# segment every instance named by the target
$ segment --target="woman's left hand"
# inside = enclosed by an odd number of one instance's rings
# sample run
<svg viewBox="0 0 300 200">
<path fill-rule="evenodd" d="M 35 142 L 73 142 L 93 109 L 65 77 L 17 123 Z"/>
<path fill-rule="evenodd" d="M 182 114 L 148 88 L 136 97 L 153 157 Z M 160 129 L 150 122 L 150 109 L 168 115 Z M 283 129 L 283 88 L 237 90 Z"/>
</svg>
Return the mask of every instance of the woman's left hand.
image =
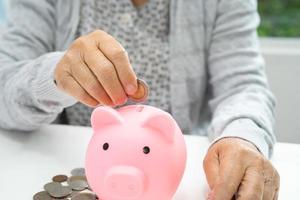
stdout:
<svg viewBox="0 0 300 200">
<path fill-rule="evenodd" d="M 223 138 L 211 146 L 204 160 L 204 168 L 207 180 L 211 190 L 208 196 L 208 200 L 229 200 L 233 199 L 242 200 L 274 200 L 278 199 L 278 194 L 280 182 L 280 178 L 278 173 L 269 160 L 264 157 L 252 143 L 239 138 Z"/>
</svg>

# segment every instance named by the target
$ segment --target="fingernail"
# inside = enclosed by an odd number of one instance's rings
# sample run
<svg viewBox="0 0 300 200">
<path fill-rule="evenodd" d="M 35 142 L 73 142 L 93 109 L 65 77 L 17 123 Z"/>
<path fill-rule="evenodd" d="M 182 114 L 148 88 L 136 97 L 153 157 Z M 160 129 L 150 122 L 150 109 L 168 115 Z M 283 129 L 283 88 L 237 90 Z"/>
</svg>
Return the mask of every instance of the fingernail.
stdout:
<svg viewBox="0 0 300 200">
<path fill-rule="evenodd" d="M 126 90 L 127 94 L 132 95 L 136 92 L 136 86 L 132 84 L 130 84 L 126 86 Z"/>
<path fill-rule="evenodd" d="M 123 105 L 127 102 L 128 98 L 126 96 L 120 103 L 120 105 Z"/>
<path fill-rule="evenodd" d="M 127 97 L 123 98 L 122 98 L 114 102 L 114 105 L 117 106 L 117 105 L 120 106 L 126 103 L 127 101 Z"/>
</svg>

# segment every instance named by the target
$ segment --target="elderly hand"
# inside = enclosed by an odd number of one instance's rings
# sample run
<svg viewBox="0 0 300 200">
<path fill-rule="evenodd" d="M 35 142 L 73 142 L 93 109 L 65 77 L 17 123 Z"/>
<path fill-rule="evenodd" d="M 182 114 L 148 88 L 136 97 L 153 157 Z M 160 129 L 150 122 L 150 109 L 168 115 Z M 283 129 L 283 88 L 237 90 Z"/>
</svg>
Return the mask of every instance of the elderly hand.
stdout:
<svg viewBox="0 0 300 200">
<path fill-rule="evenodd" d="M 208 200 L 229 200 L 233 199 L 242 200 L 271 200 L 278 199 L 278 194 L 280 182 L 278 173 L 272 165 L 258 150 L 252 143 L 239 138 L 223 138 L 211 146 L 204 160 L 204 168 L 207 180 L 211 190 L 208 196 Z"/>
<path fill-rule="evenodd" d="M 55 80 L 58 88 L 74 97 L 79 101 L 90 106 L 96 106 L 99 104 L 111 106 L 115 106 L 123 104 L 127 101 L 127 96 L 135 93 L 137 89 L 137 78 L 133 70 L 126 52 L 119 42 L 116 41 L 112 36 L 101 30 L 97 30 L 87 35 L 80 37 L 72 43 L 61 60 L 57 65 L 55 71 Z"/>
</svg>

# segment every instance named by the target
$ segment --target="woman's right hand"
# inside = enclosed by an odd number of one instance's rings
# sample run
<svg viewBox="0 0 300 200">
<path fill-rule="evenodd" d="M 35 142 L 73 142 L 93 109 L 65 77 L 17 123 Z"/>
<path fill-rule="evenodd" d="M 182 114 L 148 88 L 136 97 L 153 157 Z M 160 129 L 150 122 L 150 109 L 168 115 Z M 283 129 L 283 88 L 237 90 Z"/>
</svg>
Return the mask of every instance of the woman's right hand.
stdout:
<svg viewBox="0 0 300 200">
<path fill-rule="evenodd" d="M 85 36 L 80 37 L 73 42 L 57 65 L 55 71 L 55 80 L 57 87 L 75 98 L 82 103 L 93 107 L 99 105 L 115 106 L 124 104 L 127 100 L 127 96 L 135 93 L 138 87 L 137 84 L 137 78 L 130 63 L 127 53 L 120 43 L 115 40 L 112 36 L 100 30 L 97 30 Z"/>
</svg>

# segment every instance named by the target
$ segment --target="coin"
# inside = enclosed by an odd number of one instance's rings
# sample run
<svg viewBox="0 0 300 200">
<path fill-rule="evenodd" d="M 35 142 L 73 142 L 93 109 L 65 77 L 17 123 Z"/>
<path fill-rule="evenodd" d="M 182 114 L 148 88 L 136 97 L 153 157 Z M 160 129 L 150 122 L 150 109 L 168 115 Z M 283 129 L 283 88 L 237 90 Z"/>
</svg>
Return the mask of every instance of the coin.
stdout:
<svg viewBox="0 0 300 200">
<path fill-rule="evenodd" d="M 53 189 L 61 186 L 61 184 L 60 183 L 56 182 L 50 182 L 44 185 L 44 190 L 46 191 L 55 190 Z"/>
<path fill-rule="evenodd" d="M 85 169 L 83 168 L 76 168 L 72 170 L 71 173 L 73 176 L 85 176 Z"/>
<path fill-rule="evenodd" d="M 60 183 L 56 182 L 49 182 L 51 183 L 47 183 L 44 187 L 45 191 L 47 191 L 50 196 L 53 197 L 58 198 L 62 198 L 67 196 L 72 193 L 72 191 L 70 187 L 68 186 L 62 186 Z"/>
<path fill-rule="evenodd" d="M 46 191 L 42 191 L 37 193 L 33 196 L 33 200 L 52 200 L 52 198 Z"/>
<path fill-rule="evenodd" d="M 135 94 L 129 96 L 129 97 L 132 101 L 139 102 L 143 102 L 148 98 L 149 92 L 149 88 L 146 82 L 140 79 L 137 79 L 138 87 L 138 88 Z"/>
<path fill-rule="evenodd" d="M 73 181 L 79 180 L 86 181 L 87 183 L 87 179 L 86 176 L 72 176 L 68 178 L 68 183 L 72 182 Z"/>
<path fill-rule="evenodd" d="M 79 193 L 79 194 L 75 196 L 72 198 L 70 199 L 73 200 L 95 200 L 97 199 L 95 194 L 89 193 Z"/>
<path fill-rule="evenodd" d="M 60 183 L 64 182 L 68 180 L 68 176 L 64 175 L 57 175 L 55 176 L 51 179 L 55 182 L 59 182 Z"/>
<path fill-rule="evenodd" d="M 72 193 L 72 191 L 70 187 L 68 186 L 61 186 L 59 187 L 52 189 L 54 190 L 47 191 L 50 195 L 52 197 L 58 198 L 62 198 L 66 197 Z"/>
<path fill-rule="evenodd" d="M 82 180 L 74 180 L 76 181 L 71 181 L 69 185 L 72 189 L 73 190 L 77 191 L 81 191 L 87 188 L 88 186 L 87 182 Z"/>
<path fill-rule="evenodd" d="M 79 194 L 81 191 L 72 191 L 72 193 L 67 197 L 70 198 L 71 198 Z"/>
</svg>

